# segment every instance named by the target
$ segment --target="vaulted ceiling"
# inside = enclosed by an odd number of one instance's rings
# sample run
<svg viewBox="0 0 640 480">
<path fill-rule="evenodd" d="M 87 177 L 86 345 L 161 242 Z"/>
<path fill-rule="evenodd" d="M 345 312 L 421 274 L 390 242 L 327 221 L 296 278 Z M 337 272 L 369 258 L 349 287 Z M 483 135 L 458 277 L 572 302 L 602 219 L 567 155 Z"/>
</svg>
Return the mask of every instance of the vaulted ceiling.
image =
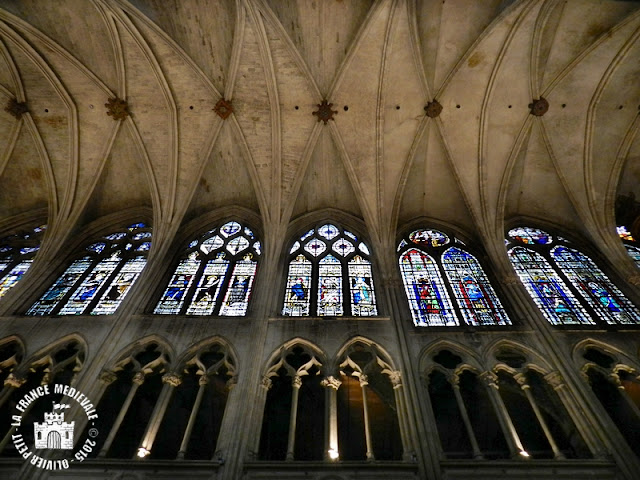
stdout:
<svg viewBox="0 0 640 480">
<path fill-rule="evenodd" d="M 633 193 L 640 198 L 640 3 L 627 1 L 561 0 L 413 0 L 1 0 L 0 5 L 0 103 L 27 102 L 28 112 L 19 116 L 0 109 L 0 220 L 46 208 L 50 229 L 62 231 L 134 205 L 152 208 L 156 237 L 212 209 L 238 205 L 259 214 L 266 228 L 281 229 L 303 214 L 332 206 L 362 219 L 377 241 L 395 238 L 396 228 L 420 216 L 442 221 L 484 238 L 502 237 L 504 221 L 521 216 L 546 220 L 592 236 L 594 242 L 605 242 L 614 225 L 615 195 Z M 106 114 L 105 102 L 113 96 L 127 100 L 130 116 L 121 122 Z M 312 114 L 325 98 L 337 113 L 326 125 Z M 223 120 L 213 109 L 222 96 L 231 102 L 234 114 Z M 544 116 L 531 115 L 529 104 L 543 96 L 550 105 Z M 430 119 L 423 108 L 435 98 L 443 108 L 439 116 Z"/>
</svg>

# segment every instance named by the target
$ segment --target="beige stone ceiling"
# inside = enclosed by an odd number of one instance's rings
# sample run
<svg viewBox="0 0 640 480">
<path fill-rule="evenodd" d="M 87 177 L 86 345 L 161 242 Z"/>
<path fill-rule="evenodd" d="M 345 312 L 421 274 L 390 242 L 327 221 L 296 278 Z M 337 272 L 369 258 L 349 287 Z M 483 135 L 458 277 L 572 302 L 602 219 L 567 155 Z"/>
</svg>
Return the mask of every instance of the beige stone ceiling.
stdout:
<svg viewBox="0 0 640 480">
<path fill-rule="evenodd" d="M 446 0 L 0 0 L 0 104 L 12 98 L 28 102 L 29 112 L 18 119 L 0 110 L 0 220 L 46 208 L 52 230 L 61 232 L 133 205 L 152 208 L 157 239 L 207 211 L 230 206 L 241 206 L 261 216 L 264 230 L 283 230 L 292 219 L 330 206 L 363 219 L 374 242 L 394 241 L 397 228 L 421 216 L 446 223 L 495 243 L 508 220 L 523 216 L 597 233 L 592 240 L 602 244 L 613 240 L 613 201 L 618 193 L 640 192 L 640 40 L 640 6 L 639 2 L 580 0 L 556 1 Z M 105 101 L 114 96 L 127 99 L 132 115 L 121 123 L 106 115 Z M 334 104 L 336 119 L 323 126 L 311 113 L 324 97 Z M 223 122 L 212 109 L 222 95 L 233 102 L 234 114 Z M 551 107 L 541 118 L 529 114 L 528 103 L 543 95 Z M 425 117 L 424 106 L 435 97 L 445 108 L 437 119 Z"/>
</svg>

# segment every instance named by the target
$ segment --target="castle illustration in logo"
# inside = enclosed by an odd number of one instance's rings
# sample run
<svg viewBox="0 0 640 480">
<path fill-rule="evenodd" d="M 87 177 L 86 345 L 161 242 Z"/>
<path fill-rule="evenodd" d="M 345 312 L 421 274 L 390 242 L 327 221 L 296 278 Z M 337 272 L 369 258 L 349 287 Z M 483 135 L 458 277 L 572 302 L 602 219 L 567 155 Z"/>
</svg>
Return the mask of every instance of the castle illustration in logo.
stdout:
<svg viewBox="0 0 640 480">
<path fill-rule="evenodd" d="M 75 422 L 68 423 L 64 421 L 64 412 L 56 414 L 56 410 L 62 410 L 71 407 L 68 405 L 54 403 L 52 411 L 48 413 L 44 412 L 44 423 L 34 422 L 34 427 L 35 449 L 73 449 L 74 429 Z"/>
</svg>

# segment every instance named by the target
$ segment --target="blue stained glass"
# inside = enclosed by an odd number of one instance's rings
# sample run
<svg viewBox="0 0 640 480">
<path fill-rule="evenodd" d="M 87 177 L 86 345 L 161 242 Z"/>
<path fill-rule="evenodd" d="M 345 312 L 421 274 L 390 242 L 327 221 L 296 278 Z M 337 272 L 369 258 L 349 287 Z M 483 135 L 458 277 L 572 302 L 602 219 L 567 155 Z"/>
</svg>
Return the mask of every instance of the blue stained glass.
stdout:
<svg viewBox="0 0 640 480">
<path fill-rule="evenodd" d="M 553 258 L 565 274 L 574 284 L 591 307 L 609 324 L 640 324 L 640 313 L 622 293 L 596 265 L 590 258 L 578 251 L 564 246 L 556 246 L 551 251 Z"/>
<path fill-rule="evenodd" d="M 444 233 L 437 230 L 426 229 L 424 230 L 418 230 L 414 231 L 409 235 L 409 239 L 416 244 L 435 247 L 445 245 L 449 243 L 450 241 L 449 237 Z"/>
<path fill-rule="evenodd" d="M 227 223 L 221 227 L 220 231 L 223 236 L 228 237 L 229 237 L 235 234 L 240 231 L 242 227 L 239 223 L 235 222 L 229 222 Z"/>
<path fill-rule="evenodd" d="M 345 257 L 356 250 L 352 243 L 344 239 L 339 239 L 333 244 L 332 249 L 337 253 L 344 257 Z"/>
<path fill-rule="evenodd" d="M 348 263 L 348 269 L 351 292 L 351 307 L 353 316 L 372 316 L 377 315 L 376 303 L 371 268 L 371 263 L 357 255 Z"/>
<path fill-rule="evenodd" d="M 315 233 L 314 229 L 311 229 L 300 238 L 300 240 L 304 242 L 306 240 L 310 237 Z"/>
<path fill-rule="evenodd" d="M 131 231 L 133 231 L 139 228 L 145 228 L 147 224 L 139 222 L 141 223 L 135 223 L 129 226 L 128 229 Z"/>
<path fill-rule="evenodd" d="M 101 261 L 84 280 L 71 296 L 59 313 L 61 315 L 78 315 L 84 313 L 90 302 L 95 298 L 99 291 L 109 278 L 113 272 L 118 266 L 121 260 L 117 255 L 113 256 Z"/>
<path fill-rule="evenodd" d="M 91 260 L 87 257 L 73 262 L 67 269 L 40 299 L 28 310 L 27 315 L 46 315 L 52 312 L 58 303 L 71 289 L 82 275 L 91 265 Z"/>
<path fill-rule="evenodd" d="M 200 279 L 192 301 L 187 311 L 188 315 L 211 315 L 214 309 L 230 263 L 220 254 L 217 259 L 208 261 L 204 271 Z"/>
<path fill-rule="evenodd" d="M 360 251 L 366 255 L 370 255 L 369 249 L 368 248 L 364 243 L 360 243 L 358 247 Z"/>
<path fill-rule="evenodd" d="M 6 260 L 0 260 L 0 272 L 1 274 L 10 263 L 9 260 L 5 259 Z"/>
<path fill-rule="evenodd" d="M 144 242 L 136 248 L 136 251 L 146 251 L 150 250 L 151 246 L 151 242 Z"/>
<path fill-rule="evenodd" d="M 20 253 L 24 255 L 27 254 L 31 253 L 36 252 L 38 251 L 40 247 L 38 246 L 34 247 L 25 247 L 20 249 Z"/>
<path fill-rule="evenodd" d="M 289 252 L 291 254 L 295 253 L 300 247 L 300 244 L 297 240 L 292 246 Z"/>
<path fill-rule="evenodd" d="M 627 229 L 625 226 L 617 226 L 616 229 L 617 233 L 622 240 L 626 240 L 629 241 L 634 242 L 635 240 L 631 234 Z"/>
<path fill-rule="evenodd" d="M 406 241 L 403 238 L 399 244 L 397 248 L 397 250 L 398 252 L 404 248 L 404 247 L 408 245 Z"/>
<path fill-rule="evenodd" d="M 458 322 L 454 313 L 440 274 L 434 261 L 428 254 L 416 249 L 411 249 L 404 253 L 400 258 L 399 262 L 407 296 L 409 300 L 415 326 L 457 326 Z"/>
<path fill-rule="evenodd" d="M 253 261 L 249 253 L 242 261 L 237 262 L 234 268 L 227 292 L 220 311 L 220 315 L 229 316 L 242 316 L 246 314 L 247 308 L 256 271 L 257 263 Z"/>
<path fill-rule="evenodd" d="M 442 255 L 442 264 L 465 322 L 470 325 L 510 325 L 511 323 L 482 268 L 475 257 L 465 251 L 455 247 L 451 247 Z"/>
<path fill-rule="evenodd" d="M 88 246 L 87 245 L 86 250 L 95 252 L 96 253 L 100 253 L 105 249 L 106 245 L 105 243 L 99 242 L 101 243 L 96 243 Z"/>
<path fill-rule="evenodd" d="M 249 247 L 249 242 L 245 237 L 239 236 L 228 242 L 226 249 L 233 255 L 235 255 L 245 250 Z"/>
<path fill-rule="evenodd" d="M 41 225 L 41 226 L 34 228 L 34 232 L 37 233 L 43 232 L 47 227 L 47 225 Z"/>
<path fill-rule="evenodd" d="M 0 253 L 4 253 L 8 252 L 12 250 L 12 247 L 8 246 L 0 246 Z"/>
<path fill-rule="evenodd" d="M 0 298 L 2 298 L 12 287 L 16 285 L 32 264 L 32 260 L 26 260 L 21 262 L 17 265 L 12 268 L 5 276 L 0 278 Z M 3 266 L 4 265 L 0 264 L 0 271 L 3 271 Z"/>
<path fill-rule="evenodd" d="M 543 245 L 551 243 L 553 239 L 551 235 L 542 230 L 528 227 L 518 227 L 513 229 L 509 230 L 508 234 L 510 238 L 521 242 L 525 244 L 539 244 Z"/>
<path fill-rule="evenodd" d="M 251 239 L 254 239 L 254 234 L 251 229 L 250 229 L 247 227 L 245 227 L 244 230 L 245 235 Z"/>
<path fill-rule="evenodd" d="M 284 305 L 282 314 L 290 316 L 309 316 L 310 292 L 312 268 L 311 262 L 302 255 L 299 255 L 290 262 L 288 276 L 287 285 L 285 293 Z"/>
<path fill-rule="evenodd" d="M 339 316 L 343 315 L 343 300 L 342 277 L 342 264 L 337 258 L 329 254 L 320 260 L 319 264 L 318 287 L 318 303 L 317 307 L 319 316 Z"/>
<path fill-rule="evenodd" d="M 181 261 L 175 271 L 160 301 L 157 305 L 154 311 L 155 314 L 179 314 L 184 301 L 184 296 L 186 291 L 192 283 L 200 264 L 200 260 L 188 258 Z"/>
<path fill-rule="evenodd" d="M 123 232 L 120 232 L 112 234 L 103 237 L 109 240 L 114 241 L 119 240 L 127 236 L 127 234 Z"/>
<path fill-rule="evenodd" d="M 560 278 L 542 256 L 536 252 L 518 246 L 508 250 L 508 255 L 515 270 L 528 292 L 547 319 L 552 325 L 577 324 L 595 324 Z"/>
<path fill-rule="evenodd" d="M 629 254 L 634 260 L 639 269 L 640 267 L 640 249 L 633 246 L 627 245 L 625 245 L 626 248 Z"/>
<path fill-rule="evenodd" d="M 111 282 L 109 287 L 104 293 L 99 302 L 90 314 L 94 315 L 113 314 L 119 306 L 122 301 L 126 296 L 140 275 L 146 264 L 146 258 L 142 257 L 137 257 L 127 261 L 123 266 L 116 276 Z"/>
<path fill-rule="evenodd" d="M 357 236 L 351 232 L 346 230 L 344 230 L 344 234 L 350 238 L 354 241 L 357 242 L 358 240 Z"/>
<path fill-rule="evenodd" d="M 142 232 L 134 235 L 133 238 L 135 240 L 139 240 L 145 238 L 149 238 L 153 235 L 149 232 Z"/>
<path fill-rule="evenodd" d="M 261 243 L 262 242 L 258 241 L 254 243 L 253 247 L 255 251 L 258 255 L 261 255 Z"/>
<path fill-rule="evenodd" d="M 329 224 L 321 226 L 318 230 L 318 233 L 325 238 L 329 240 L 333 239 L 334 238 L 339 235 L 339 230 L 333 225 Z"/>
<path fill-rule="evenodd" d="M 215 237 L 211 237 L 201 243 L 200 250 L 206 254 L 208 254 L 213 251 L 218 249 L 224 245 L 224 241 L 217 235 L 213 236 Z"/>
<path fill-rule="evenodd" d="M 323 253 L 326 249 L 326 244 L 320 240 L 316 239 L 313 239 L 307 243 L 304 247 L 306 251 L 317 257 Z"/>
<path fill-rule="evenodd" d="M 198 240 L 192 240 L 194 241 L 190 242 L 188 247 L 191 248 L 192 248 L 198 245 Z"/>
</svg>

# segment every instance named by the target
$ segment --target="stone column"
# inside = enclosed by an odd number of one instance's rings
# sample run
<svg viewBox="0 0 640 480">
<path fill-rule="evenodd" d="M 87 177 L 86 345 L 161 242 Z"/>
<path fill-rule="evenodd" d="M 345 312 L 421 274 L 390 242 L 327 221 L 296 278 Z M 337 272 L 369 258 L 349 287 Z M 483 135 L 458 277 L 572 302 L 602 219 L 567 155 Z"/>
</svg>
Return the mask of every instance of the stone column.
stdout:
<svg viewBox="0 0 640 480">
<path fill-rule="evenodd" d="M 480 449 L 470 420 L 468 414 L 464 401 L 460 392 L 459 380 L 459 375 L 453 374 L 448 379 L 452 386 L 458 407 L 462 417 L 472 448 L 473 458 L 478 460 L 485 459 Z"/>
<path fill-rule="evenodd" d="M 235 398 L 238 390 L 235 388 L 237 384 L 237 376 L 232 376 L 226 381 L 227 396 L 224 410 L 217 441 L 212 458 L 215 461 L 224 463 L 229 450 L 229 440 L 232 436 L 232 432 L 236 429 L 237 412 L 239 408 L 237 399 Z"/>
<path fill-rule="evenodd" d="M 192 407 L 186 428 L 185 430 L 177 457 L 178 460 L 183 460 L 185 457 L 191 435 L 204 393 L 209 382 L 209 378 L 205 375 L 201 375 L 198 381 L 199 387 L 196 398 Z"/>
<path fill-rule="evenodd" d="M 144 383 L 145 376 L 143 372 L 138 372 L 133 376 L 131 388 L 109 433 L 98 455 L 98 458 L 104 458 L 107 454 L 127 412 L 139 386 Z"/>
<path fill-rule="evenodd" d="M 523 446 L 511 419 L 507 409 L 498 390 L 497 379 L 497 375 L 489 371 L 481 374 L 480 377 L 488 387 L 488 393 L 508 445 L 512 458 L 517 459 L 521 459 L 528 458 L 528 453 L 525 451 Z"/>
<path fill-rule="evenodd" d="M 168 373 L 162 376 L 163 387 L 156 403 L 139 448 L 134 457 L 144 458 L 150 453 L 157 434 L 172 396 L 175 388 L 181 384 L 182 380 L 180 376 L 174 373 Z"/>
<path fill-rule="evenodd" d="M 272 382 L 269 377 L 265 376 L 261 382 L 261 387 L 258 391 L 256 402 L 262 405 L 263 412 L 265 407 L 266 397 L 268 392 L 272 386 Z M 254 447 L 249 451 L 249 455 L 252 460 L 254 460 L 258 457 L 260 445 L 261 435 L 262 422 L 260 422 L 257 430 L 257 434 L 255 435 L 252 447 Z"/>
<path fill-rule="evenodd" d="M 566 458 L 557 445 L 545 420 L 532 393 L 526 377 L 523 373 L 519 373 L 513 376 L 518 383 L 525 394 L 543 431 L 547 440 L 551 446 L 555 459 L 564 459 Z"/>
<path fill-rule="evenodd" d="M 365 430 L 366 452 L 366 457 L 367 461 L 374 461 L 375 459 L 373 451 L 371 438 L 370 431 L 370 424 L 368 410 L 366 390 L 366 386 L 368 385 L 368 377 L 364 374 L 360 374 L 359 379 L 362 391 L 363 401 L 363 406 L 364 424 Z"/>
<path fill-rule="evenodd" d="M 393 387 L 399 426 L 403 448 L 403 460 L 410 461 L 415 453 L 413 447 L 408 427 L 407 416 L 407 409 L 404 400 L 402 378 L 400 371 L 393 371 L 388 375 Z"/>
<path fill-rule="evenodd" d="M 611 373 L 609 377 L 610 379 L 618 389 L 621 395 L 625 400 L 638 419 L 640 419 L 640 410 L 627 391 L 622 383 L 618 373 Z"/>
<path fill-rule="evenodd" d="M 342 382 L 331 375 L 322 381 L 322 385 L 326 388 L 326 424 L 325 459 L 333 461 L 337 460 L 339 456 L 338 431 L 337 406 L 337 392 Z"/>
<path fill-rule="evenodd" d="M 289 427 L 288 442 L 286 458 L 287 461 L 294 461 L 295 436 L 297 417 L 297 412 L 299 393 L 302 384 L 302 380 L 299 375 L 295 375 L 292 380 L 292 401 L 291 406 Z"/>
</svg>

